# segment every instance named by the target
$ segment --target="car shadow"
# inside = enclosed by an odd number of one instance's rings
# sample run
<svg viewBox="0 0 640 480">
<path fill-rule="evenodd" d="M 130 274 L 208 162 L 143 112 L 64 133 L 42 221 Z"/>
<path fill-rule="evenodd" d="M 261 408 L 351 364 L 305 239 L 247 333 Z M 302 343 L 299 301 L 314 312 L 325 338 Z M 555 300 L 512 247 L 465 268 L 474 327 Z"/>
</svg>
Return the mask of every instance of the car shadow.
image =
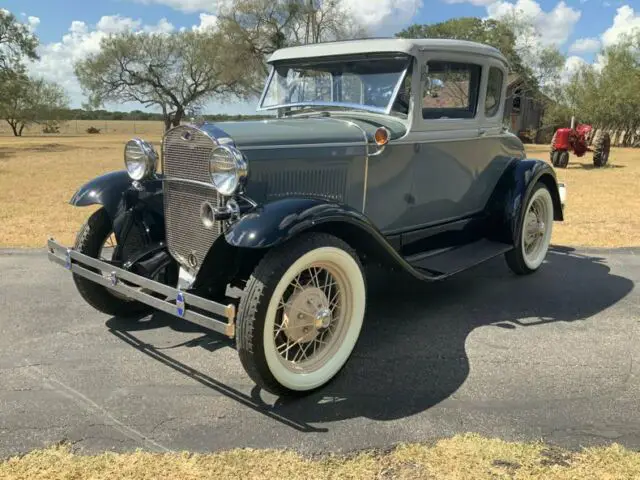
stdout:
<svg viewBox="0 0 640 480">
<path fill-rule="evenodd" d="M 137 329 L 172 327 L 172 329 L 204 332 L 191 345 L 213 350 L 234 345 L 231 341 L 181 320 L 161 315 L 153 315 L 150 321 L 132 325 L 113 318 L 106 323 L 112 333 L 141 351 L 255 410 L 302 431 L 324 431 L 309 425 L 360 417 L 381 420 L 394 420 L 425 411 L 454 394 L 469 376 L 469 360 L 465 347 L 466 338 L 477 328 L 487 326 L 504 329 L 539 328 L 548 323 L 581 321 L 601 312 L 626 296 L 633 289 L 634 281 L 611 273 L 601 256 L 578 254 L 573 248 L 553 247 L 544 266 L 534 275 L 519 277 L 509 271 L 501 257 L 440 282 L 424 283 L 399 272 L 371 271 L 368 276 L 368 302 L 365 322 L 359 341 L 348 363 L 336 378 L 323 388 L 300 398 L 282 397 L 277 399 L 254 388 L 250 395 L 245 395 L 173 359 L 158 348 L 139 341 L 131 332 Z"/>
</svg>

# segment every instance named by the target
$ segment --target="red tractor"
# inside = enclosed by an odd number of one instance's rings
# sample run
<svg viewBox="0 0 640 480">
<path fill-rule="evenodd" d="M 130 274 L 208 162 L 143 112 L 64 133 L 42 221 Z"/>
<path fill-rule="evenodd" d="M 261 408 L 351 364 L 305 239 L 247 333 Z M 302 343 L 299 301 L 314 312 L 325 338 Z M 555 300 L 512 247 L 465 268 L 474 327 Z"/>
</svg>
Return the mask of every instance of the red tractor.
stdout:
<svg viewBox="0 0 640 480">
<path fill-rule="evenodd" d="M 593 152 L 593 163 L 595 167 L 601 167 L 605 166 L 608 160 L 610 151 L 610 135 L 602 130 L 597 131 L 596 135 L 592 143 L 592 148 L 588 147 L 587 138 L 593 129 L 591 125 L 583 124 L 579 124 L 574 128 L 574 120 L 572 117 L 571 128 L 560 128 L 555 132 L 551 142 L 551 147 L 550 158 L 554 167 L 563 168 L 567 167 L 569 160 L 569 152 L 571 151 L 578 157 L 582 157 L 585 153 L 589 151 Z"/>
</svg>

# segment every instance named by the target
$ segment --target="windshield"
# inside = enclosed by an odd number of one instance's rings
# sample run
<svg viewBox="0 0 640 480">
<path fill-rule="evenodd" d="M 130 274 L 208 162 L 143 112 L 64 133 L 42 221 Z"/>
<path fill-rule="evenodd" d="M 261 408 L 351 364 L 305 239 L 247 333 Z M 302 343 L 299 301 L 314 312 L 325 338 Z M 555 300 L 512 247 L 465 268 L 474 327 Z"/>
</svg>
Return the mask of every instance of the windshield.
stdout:
<svg viewBox="0 0 640 480">
<path fill-rule="evenodd" d="M 344 59 L 295 61 L 279 63 L 273 67 L 259 110 L 265 110 L 286 107 L 323 106 L 334 107 L 361 108 L 374 111 L 389 113 L 398 90 L 405 71 L 410 64 L 410 59 L 405 56 L 387 56 L 375 58 Z"/>
</svg>

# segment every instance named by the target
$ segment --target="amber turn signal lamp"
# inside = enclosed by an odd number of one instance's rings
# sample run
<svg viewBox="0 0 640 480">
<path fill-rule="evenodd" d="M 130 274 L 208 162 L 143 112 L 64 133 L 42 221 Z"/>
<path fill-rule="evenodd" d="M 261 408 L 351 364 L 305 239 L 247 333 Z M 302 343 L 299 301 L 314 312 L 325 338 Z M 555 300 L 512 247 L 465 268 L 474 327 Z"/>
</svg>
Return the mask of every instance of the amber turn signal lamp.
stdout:
<svg viewBox="0 0 640 480">
<path fill-rule="evenodd" d="M 374 137 L 375 141 L 378 146 L 382 146 L 387 144 L 389 140 L 389 133 L 387 129 L 383 127 L 379 127 L 375 132 Z"/>
</svg>

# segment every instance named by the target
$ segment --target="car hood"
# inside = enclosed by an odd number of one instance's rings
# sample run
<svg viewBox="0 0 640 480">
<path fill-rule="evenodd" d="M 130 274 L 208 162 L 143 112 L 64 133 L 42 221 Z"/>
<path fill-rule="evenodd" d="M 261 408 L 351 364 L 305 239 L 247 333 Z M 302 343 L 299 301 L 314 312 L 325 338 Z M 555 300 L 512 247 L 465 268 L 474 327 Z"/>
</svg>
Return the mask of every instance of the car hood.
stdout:
<svg viewBox="0 0 640 480">
<path fill-rule="evenodd" d="M 240 149 L 244 147 L 263 148 L 282 146 L 331 144 L 359 144 L 372 143 L 375 131 L 379 127 L 386 127 L 389 131 L 392 140 L 403 136 L 406 132 L 405 124 L 393 119 L 362 115 L 345 116 L 280 118 L 250 121 L 233 121 L 216 123 L 216 127 L 226 133 Z"/>
<path fill-rule="evenodd" d="M 365 135 L 362 129 L 354 124 L 343 120 L 326 117 L 322 118 L 298 118 L 215 123 L 216 127 L 225 132 L 234 142 L 241 151 L 243 147 L 269 147 L 322 144 L 365 144 Z"/>
</svg>

